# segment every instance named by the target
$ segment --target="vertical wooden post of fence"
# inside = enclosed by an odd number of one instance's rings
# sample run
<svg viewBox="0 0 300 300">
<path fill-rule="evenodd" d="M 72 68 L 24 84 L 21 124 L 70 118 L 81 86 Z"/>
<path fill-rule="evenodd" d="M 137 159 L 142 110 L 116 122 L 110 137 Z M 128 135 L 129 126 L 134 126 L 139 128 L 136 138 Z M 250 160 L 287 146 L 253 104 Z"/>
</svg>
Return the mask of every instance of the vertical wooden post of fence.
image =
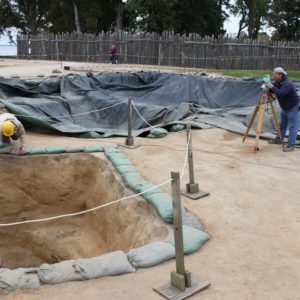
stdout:
<svg viewBox="0 0 300 300">
<path fill-rule="evenodd" d="M 56 41 L 56 45 L 55 43 L 56 47 L 56 57 L 57 59 L 55 60 L 59 61 L 60 60 L 59 53 L 58 38 L 57 36 L 55 37 Z"/>
<path fill-rule="evenodd" d="M 128 136 L 126 140 L 126 145 L 128 146 L 132 146 L 134 144 L 134 140 L 132 136 L 132 100 L 130 97 L 128 100 Z"/>
<path fill-rule="evenodd" d="M 182 217 L 182 209 L 180 191 L 180 176 L 179 172 L 171 172 L 171 177 L 172 181 L 171 184 L 172 188 L 173 208 L 173 224 L 175 247 L 176 271 L 171 272 L 171 285 L 167 284 L 153 289 L 159 294 L 167 299 L 172 300 L 182 300 L 187 298 L 195 294 L 208 287 L 211 284 L 207 281 L 199 278 L 193 275 L 185 269 L 184 254 L 184 242 L 183 238 Z"/>
<path fill-rule="evenodd" d="M 162 36 L 159 36 L 158 44 L 159 42 L 158 49 L 158 65 L 160 66 L 162 64 L 163 56 L 163 49 L 162 40 Z"/>
<path fill-rule="evenodd" d="M 127 127 L 128 131 L 128 135 L 125 141 L 125 144 L 119 144 L 120 146 L 125 147 L 130 149 L 134 149 L 140 146 L 134 144 L 134 139 L 132 136 L 132 113 L 133 111 L 132 98 L 128 98 L 128 123 Z"/>
<path fill-rule="evenodd" d="M 186 131 L 187 135 L 188 159 L 189 175 L 189 183 L 186 184 L 186 190 L 182 191 L 182 195 L 183 195 L 193 200 L 199 199 L 209 195 L 209 193 L 201 190 L 199 188 L 199 184 L 195 182 L 194 169 L 193 157 L 192 142 L 192 133 L 191 126 L 187 125 Z"/>
</svg>

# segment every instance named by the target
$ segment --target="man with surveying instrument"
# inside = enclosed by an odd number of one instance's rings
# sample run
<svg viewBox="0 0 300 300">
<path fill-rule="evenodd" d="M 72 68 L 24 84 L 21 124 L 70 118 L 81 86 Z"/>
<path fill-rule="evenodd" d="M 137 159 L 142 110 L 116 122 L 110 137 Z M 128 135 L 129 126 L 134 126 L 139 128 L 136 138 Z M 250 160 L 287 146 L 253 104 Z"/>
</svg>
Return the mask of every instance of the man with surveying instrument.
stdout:
<svg viewBox="0 0 300 300">
<path fill-rule="evenodd" d="M 287 74 L 284 69 L 280 67 L 276 67 L 273 72 L 274 83 L 265 82 L 265 86 L 270 89 L 269 93 L 275 94 L 279 102 L 281 108 L 280 129 L 282 140 L 285 137 L 287 129 L 289 129 L 289 133 L 288 142 L 283 148 L 283 152 L 288 152 L 293 151 L 296 142 L 298 129 L 299 129 L 299 120 L 300 116 L 299 111 L 300 100 L 298 95 L 292 82 L 288 79 Z M 269 141 L 270 144 L 282 144 L 281 138 L 277 135 L 274 140 Z"/>
</svg>

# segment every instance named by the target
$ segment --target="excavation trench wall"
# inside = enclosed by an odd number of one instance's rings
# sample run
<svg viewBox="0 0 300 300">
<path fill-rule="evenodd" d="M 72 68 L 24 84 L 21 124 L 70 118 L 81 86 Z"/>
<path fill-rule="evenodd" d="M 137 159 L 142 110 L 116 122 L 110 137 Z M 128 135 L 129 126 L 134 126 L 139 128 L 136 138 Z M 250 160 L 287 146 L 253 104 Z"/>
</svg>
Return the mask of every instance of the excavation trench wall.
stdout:
<svg viewBox="0 0 300 300">
<path fill-rule="evenodd" d="M 152 206 L 141 198 L 136 197 L 120 203 L 103 208 L 94 212 L 79 216 L 42 223 L 26 224 L 15 227 L 0 228 L 0 243 L 1 267 L 9 268 L 26 267 L 37 267 L 44 262 L 53 263 L 69 259 L 98 256 L 102 254 L 116 250 L 127 251 L 131 248 L 139 247 L 153 240 L 163 240 L 168 234 L 168 227 L 157 215 Z M 85 210 L 121 198 L 129 192 L 102 153 L 96 156 L 91 154 L 53 155 L 19 157 L 13 156 L 0 156 L 0 217 L 1 223 L 6 223 L 41 218 Z"/>
</svg>

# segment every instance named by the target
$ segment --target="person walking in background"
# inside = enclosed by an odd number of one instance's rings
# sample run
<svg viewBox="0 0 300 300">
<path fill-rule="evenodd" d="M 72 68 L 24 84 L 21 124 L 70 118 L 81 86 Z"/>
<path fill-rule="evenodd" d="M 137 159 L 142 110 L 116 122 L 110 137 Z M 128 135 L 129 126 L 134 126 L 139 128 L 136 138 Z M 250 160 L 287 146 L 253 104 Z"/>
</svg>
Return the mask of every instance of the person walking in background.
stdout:
<svg viewBox="0 0 300 300">
<path fill-rule="evenodd" d="M 288 79 L 287 74 L 283 68 L 278 67 L 274 69 L 273 76 L 274 82 L 265 84 L 269 89 L 270 87 L 270 92 L 273 93 L 277 96 L 280 106 L 282 110 L 281 112 L 280 129 L 282 138 L 284 139 L 286 134 L 287 128 L 289 128 L 289 132 L 288 143 L 284 146 L 283 151 L 286 152 L 293 151 L 296 142 L 298 129 L 299 129 L 299 117 L 300 119 L 299 110 L 299 106 L 300 100 L 295 88 L 292 82 Z M 272 144 L 282 144 L 278 135 L 277 137 L 269 142 Z"/>
<path fill-rule="evenodd" d="M 111 60 L 111 64 L 117 64 L 117 49 L 115 44 L 112 44 L 110 48 L 109 47 L 109 52 Z"/>
</svg>

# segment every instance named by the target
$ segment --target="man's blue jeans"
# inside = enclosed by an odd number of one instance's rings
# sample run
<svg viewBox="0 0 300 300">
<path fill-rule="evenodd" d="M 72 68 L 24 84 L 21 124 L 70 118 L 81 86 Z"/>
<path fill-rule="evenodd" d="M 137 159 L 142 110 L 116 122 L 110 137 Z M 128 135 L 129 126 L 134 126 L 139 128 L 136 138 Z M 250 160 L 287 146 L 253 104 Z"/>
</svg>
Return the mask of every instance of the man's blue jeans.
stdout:
<svg viewBox="0 0 300 300">
<path fill-rule="evenodd" d="M 282 110 L 281 112 L 280 129 L 282 137 L 284 138 L 286 134 L 287 128 L 289 128 L 289 132 L 288 145 L 290 146 L 294 146 L 296 142 L 298 129 L 299 129 L 299 116 L 300 118 L 299 109 L 299 105 L 297 105 L 287 110 Z M 275 140 L 279 140 L 279 136 L 276 136 Z"/>
</svg>

